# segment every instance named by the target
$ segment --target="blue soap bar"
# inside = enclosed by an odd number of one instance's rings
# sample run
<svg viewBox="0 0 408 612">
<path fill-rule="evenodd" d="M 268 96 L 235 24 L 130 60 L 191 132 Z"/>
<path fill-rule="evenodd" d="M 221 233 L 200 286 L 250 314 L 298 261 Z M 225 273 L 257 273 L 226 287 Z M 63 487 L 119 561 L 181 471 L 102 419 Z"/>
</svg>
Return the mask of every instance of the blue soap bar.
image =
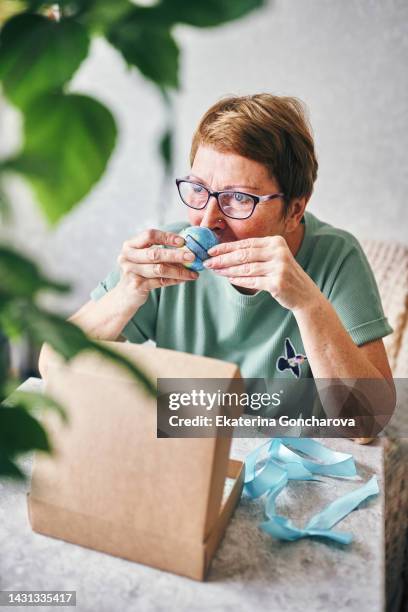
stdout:
<svg viewBox="0 0 408 612">
<path fill-rule="evenodd" d="M 219 242 L 217 237 L 213 231 L 208 228 L 197 226 L 191 226 L 181 231 L 180 234 L 185 240 L 185 245 L 181 248 L 188 249 L 195 254 L 195 260 L 184 264 L 186 268 L 188 268 L 198 272 L 204 269 L 203 263 L 202 262 L 209 258 L 207 251 Z"/>
</svg>

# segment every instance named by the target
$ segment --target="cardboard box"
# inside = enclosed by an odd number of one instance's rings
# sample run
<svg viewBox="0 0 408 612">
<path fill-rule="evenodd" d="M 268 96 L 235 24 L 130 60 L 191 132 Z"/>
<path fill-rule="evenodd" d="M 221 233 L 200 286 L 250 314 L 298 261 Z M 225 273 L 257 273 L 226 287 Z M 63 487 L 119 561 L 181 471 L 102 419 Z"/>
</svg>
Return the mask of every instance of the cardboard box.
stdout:
<svg viewBox="0 0 408 612">
<path fill-rule="evenodd" d="M 243 483 L 243 463 L 229 459 L 231 438 L 156 438 L 156 399 L 148 396 L 126 371 L 95 354 L 88 353 L 67 364 L 56 355 L 51 359 L 46 378 L 45 391 L 65 406 L 70 424 L 64 425 L 57 414 L 47 412 L 43 420 L 57 453 L 50 456 L 38 452 L 35 457 L 31 489 L 28 499 L 29 517 L 33 531 L 203 581 L 241 492 Z M 232 381 L 240 376 L 236 365 L 220 361 L 144 345 L 105 343 L 137 363 L 152 377 L 218 378 Z M 236 480 L 226 500 L 223 494 L 227 476 Z"/>
</svg>

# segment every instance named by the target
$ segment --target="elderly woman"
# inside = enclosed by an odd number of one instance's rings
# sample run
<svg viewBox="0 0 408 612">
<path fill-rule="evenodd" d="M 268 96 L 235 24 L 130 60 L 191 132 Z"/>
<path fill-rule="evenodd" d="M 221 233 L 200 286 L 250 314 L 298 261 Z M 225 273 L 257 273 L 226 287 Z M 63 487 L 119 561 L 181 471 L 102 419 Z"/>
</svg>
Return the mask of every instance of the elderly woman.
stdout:
<svg viewBox="0 0 408 612">
<path fill-rule="evenodd" d="M 380 379 L 388 381 L 391 397 L 393 393 L 392 377 L 382 338 L 393 332 L 383 312 L 374 277 L 358 242 L 351 234 L 322 221 L 306 210 L 317 175 L 318 168 L 311 131 L 302 103 L 296 98 L 260 94 L 249 96 L 224 98 L 205 113 L 194 135 L 190 154 L 191 168 L 187 176 L 177 181 L 181 204 L 186 206 L 189 221 L 161 229 L 149 229 L 125 241 L 118 259 L 118 266 L 91 294 L 92 299 L 70 319 L 94 337 L 105 340 L 125 339 L 138 343 L 151 339 L 161 347 L 217 358 L 237 363 L 245 377 Z M 190 225 L 212 228 L 220 244 L 211 249 L 203 272 L 198 274 L 183 266 L 195 257 L 184 249 L 168 249 L 184 244 L 177 232 Z"/>
</svg>

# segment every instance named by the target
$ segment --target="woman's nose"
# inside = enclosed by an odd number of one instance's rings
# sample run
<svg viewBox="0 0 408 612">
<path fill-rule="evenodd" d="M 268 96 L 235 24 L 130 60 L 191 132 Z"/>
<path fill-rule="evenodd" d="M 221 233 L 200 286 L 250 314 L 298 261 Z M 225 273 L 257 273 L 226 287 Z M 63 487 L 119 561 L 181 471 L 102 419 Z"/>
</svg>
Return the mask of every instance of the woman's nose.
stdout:
<svg viewBox="0 0 408 612">
<path fill-rule="evenodd" d="M 211 229 L 220 225 L 220 221 L 222 222 L 223 215 L 218 205 L 217 199 L 213 196 L 211 196 L 205 209 L 204 210 L 204 214 L 201 220 L 200 225 L 202 227 L 207 227 Z"/>
</svg>

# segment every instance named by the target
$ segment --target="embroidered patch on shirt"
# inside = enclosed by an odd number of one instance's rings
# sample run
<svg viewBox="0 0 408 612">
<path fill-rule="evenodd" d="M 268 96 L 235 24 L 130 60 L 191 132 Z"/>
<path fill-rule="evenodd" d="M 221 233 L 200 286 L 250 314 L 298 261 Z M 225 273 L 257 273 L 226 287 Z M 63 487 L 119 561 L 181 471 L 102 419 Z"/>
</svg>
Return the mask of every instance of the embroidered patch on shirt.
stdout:
<svg viewBox="0 0 408 612">
<path fill-rule="evenodd" d="M 276 367 L 278 371 L 282 372 L 289 369 L 296 378 L 300 378 L 301 374 L 301 364 L 308 359 L 304 354 L 296 354 L 294 347 L 289 338 L 285 338 L 285 356 L 280 356 L 277 360 Z"/>
</svg>

